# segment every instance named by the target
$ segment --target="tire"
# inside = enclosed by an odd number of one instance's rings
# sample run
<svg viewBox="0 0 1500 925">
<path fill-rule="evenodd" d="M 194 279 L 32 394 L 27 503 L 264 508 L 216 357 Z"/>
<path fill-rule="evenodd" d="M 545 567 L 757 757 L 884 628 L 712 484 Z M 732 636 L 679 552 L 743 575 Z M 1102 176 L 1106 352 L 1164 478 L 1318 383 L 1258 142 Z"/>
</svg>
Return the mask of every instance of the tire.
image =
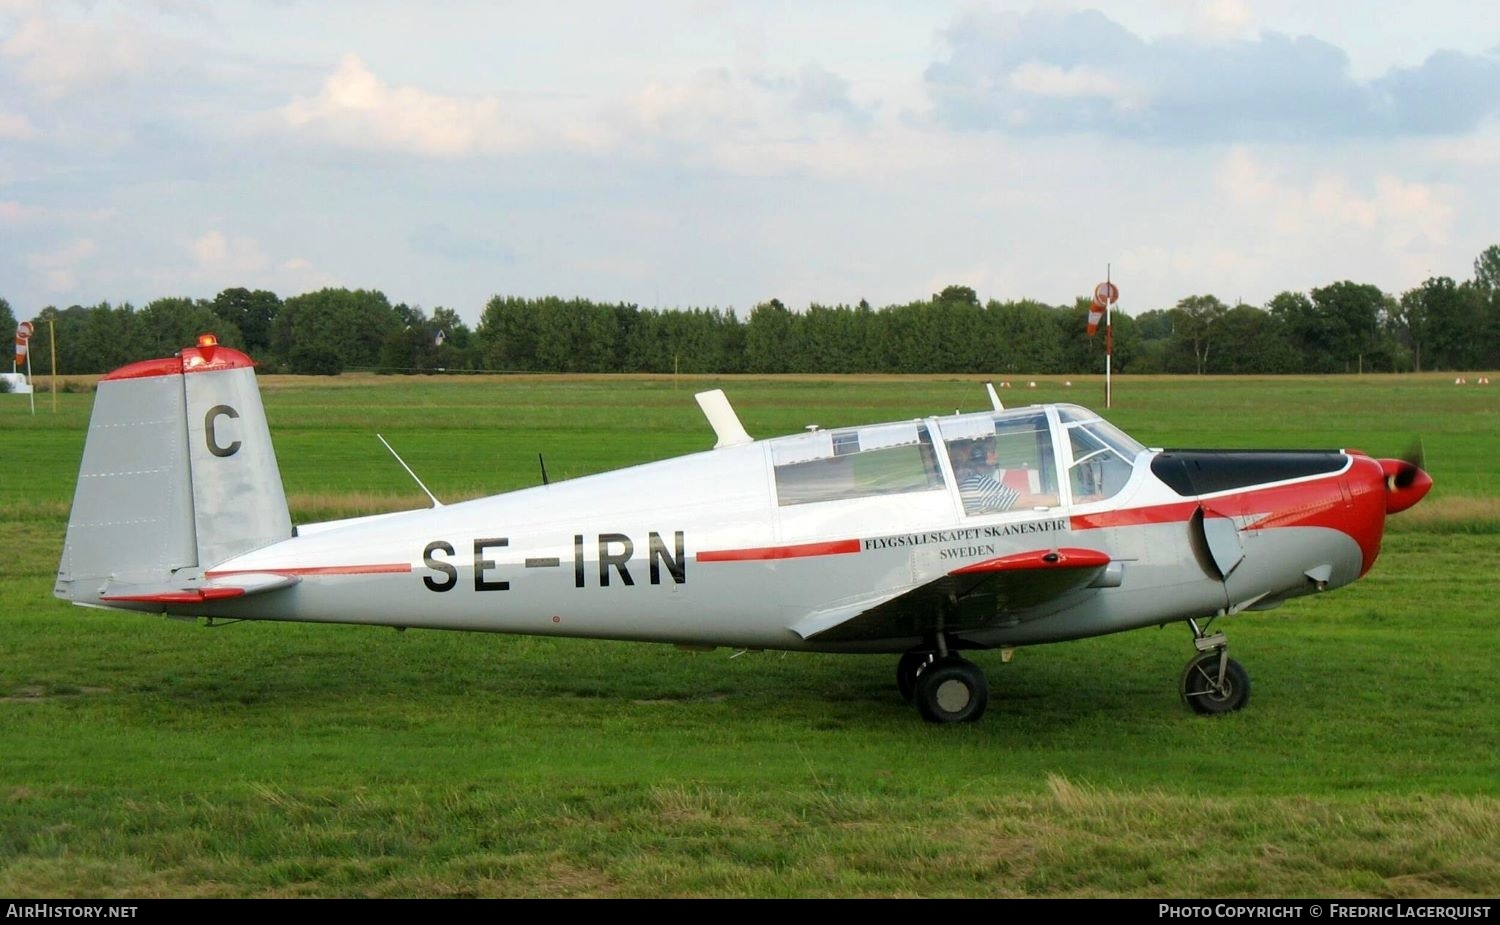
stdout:
<svg viewBox="0 0 1500 925">
<path fill-rule="evenodd" d="M 1232 659 L 1227 660 L 1222 689 L 1217 686 L 1220 656 L 1216 653 L 1206 653 L 1191 660 L 1184 670 L 1180 685 L 1181 696 L 1185 703 L 1200 715 L 1220 715 L 1242 709 L 1248 702 L 1251 686 L 1248 674 L 1240 663 Z"/>
<path fill-rule="evenodd" d="M 984 673 L 977 665 L 960 658 L 951 656 L 932 662 L 916 676 L 914 699 L 920 715 L 929 722 L 942 724 L 977 721 L 987 708 L 988 686 Z"/>
<path fill-rule="evenodd" d="M 897 669 L 897 686 L 903 700 L 909 703 L 914 699 L 917 675 L 935 658 L 934 652 L 926 651 L 914 651 L 903 654 L 898 662 Z"/>
</svg>

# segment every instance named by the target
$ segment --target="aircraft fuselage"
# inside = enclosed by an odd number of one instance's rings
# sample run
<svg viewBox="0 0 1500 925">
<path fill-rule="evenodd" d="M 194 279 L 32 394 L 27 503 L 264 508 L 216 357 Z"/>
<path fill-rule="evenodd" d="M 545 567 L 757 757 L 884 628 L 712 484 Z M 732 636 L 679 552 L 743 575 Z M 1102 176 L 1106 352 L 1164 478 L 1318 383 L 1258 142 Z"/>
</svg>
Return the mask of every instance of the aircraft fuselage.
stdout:
<svg viewBox="0 0 1500 925">
<path fill-rule="evenodd" d="M 303 527 L 298 536 L 220 564 L 208 572 L 209 579 L 266 573 L 296 576 L 299 584 L 274 595 L 200 604 L 194 612 L 217 616 L 338 622 L 766 648 L 901 652 L 920 642 L 920 635 L 833 641 L 806 640 L 791 628 L 808 613 L 897 593 L 963 567 L 1030 550 L 1077 546 L 1104 552 L 1112 563 L 1106 578 L 1037 605 L 1010 611 L 990 625 L 962 633 L 962 643 L 982 647 L 1059 641 L 1256 607 L 1351 582 L 1368 569 L 1378 551 L 1385 509 L 1384 476 L 1375 460 L 1352 454 L 1316 454 L 1339 464 L 1337 470 L 1186 498 L 1166 485 L 1151 468 L 1161 453 L 1139 454 L 1126 484 L 1109 500 L 968 515 L 952 479 L 929 491 L 778 507 L 769 443 L 754 443 L 437 508 Z M 1215 563 L 1212 543 L 1221 541 L 1238 560 Z"/>
</svg>

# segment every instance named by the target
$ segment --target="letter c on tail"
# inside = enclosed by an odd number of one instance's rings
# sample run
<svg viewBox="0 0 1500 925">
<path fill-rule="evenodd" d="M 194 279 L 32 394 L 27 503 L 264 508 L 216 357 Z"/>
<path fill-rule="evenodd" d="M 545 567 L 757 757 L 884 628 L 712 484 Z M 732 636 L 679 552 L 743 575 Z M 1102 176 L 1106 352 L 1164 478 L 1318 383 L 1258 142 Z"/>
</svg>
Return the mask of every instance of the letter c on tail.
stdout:
<svg viewBox="0 0 1500 925">
<path fill-rule="evenodd" d="M 221 446 L 216 439 L 215 427 L 217 418 L 222 416 L 237 419 L 240 415 L 232 407 L 225 405 L 216 405 L 209 409 L 205 417 L 205 431 L 207 447 L 210 452 L 217 457 L 226 457 L 234 455 L 241 448 L 241 440 L 235 440 L 227 446 Z"/>
</svg>

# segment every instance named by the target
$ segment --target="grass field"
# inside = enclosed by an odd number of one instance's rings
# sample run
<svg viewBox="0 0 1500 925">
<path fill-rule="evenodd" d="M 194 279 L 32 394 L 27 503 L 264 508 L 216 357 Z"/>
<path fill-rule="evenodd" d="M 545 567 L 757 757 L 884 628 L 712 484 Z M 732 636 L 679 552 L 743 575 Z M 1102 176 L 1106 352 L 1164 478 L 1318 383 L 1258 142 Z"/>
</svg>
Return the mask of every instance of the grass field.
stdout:
<svg viewBox="0 0 1500 925">
<path fill-rule="evenodd" d="M 893 658 L 685 652 L 668 647 L 365 628 L 245 623 L 224 627 L 67 607 L 50 594 L 92 396 L 40 394 L 35 418 L 19 396 L 0 396 L 0 896 L 1500 896 L 1500 665 L 1491 649 L 1500 627 L 1500 391 L 1429 377 L 1118 380 L 1113 421 L 1152 446 L 1338 447 L 1396 456 L 1420 432 L 1436 486 L 1426 503 L 1391 521 L 1382 558 L 1367 579 L 1329 595 L 1227 620 L 1233 650 L 1254 678 L 1254 701 L 1243 713 L 1205 721 L 1177 701 L 1176 679 L 1192 647 L 1178 627 L 1022 650 L 1010 664 L 982 652 L 993 701 L 978 725 L 928 727 L 895 695 Z M 445 501 L 535 484 L 540 451 L 554 480 L 706 448 L 713 442 L 691 393 L 722 385 L 755 436 L 985 407 L 981 386 L 958 378 L 688 379 L 622 377 L 418 379 L 349 376 L 330 381 L 271 377 L 262 386 L 295 521 L 422 505 L 424 499 L 373 436 L 379 430 Z M 1006 400 L 1102 402 L 1097 378 L 1004 393 Z"/>
</svg>

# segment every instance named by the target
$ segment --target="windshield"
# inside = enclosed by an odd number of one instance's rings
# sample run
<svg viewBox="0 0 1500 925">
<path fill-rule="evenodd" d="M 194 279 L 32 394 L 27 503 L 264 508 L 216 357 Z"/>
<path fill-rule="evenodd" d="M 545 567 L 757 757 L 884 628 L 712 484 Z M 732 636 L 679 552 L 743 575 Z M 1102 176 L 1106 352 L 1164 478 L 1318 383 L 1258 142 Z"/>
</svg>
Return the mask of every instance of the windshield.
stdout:
<svg viewBox="0 0 1500 925">
<path fill-rule="evenodd" d="M 1123 488 L 1131 476 L 1135 457 L 1146 448 L 1122 431 L 1085 409 L 1074 406 L 1060 406 L 1058 412 L 1068 438 L 1072 458 L 1069 467 L 1069 479 L 1074 502 L 1090 502 L 1112 497 Z"/>
</svg>

